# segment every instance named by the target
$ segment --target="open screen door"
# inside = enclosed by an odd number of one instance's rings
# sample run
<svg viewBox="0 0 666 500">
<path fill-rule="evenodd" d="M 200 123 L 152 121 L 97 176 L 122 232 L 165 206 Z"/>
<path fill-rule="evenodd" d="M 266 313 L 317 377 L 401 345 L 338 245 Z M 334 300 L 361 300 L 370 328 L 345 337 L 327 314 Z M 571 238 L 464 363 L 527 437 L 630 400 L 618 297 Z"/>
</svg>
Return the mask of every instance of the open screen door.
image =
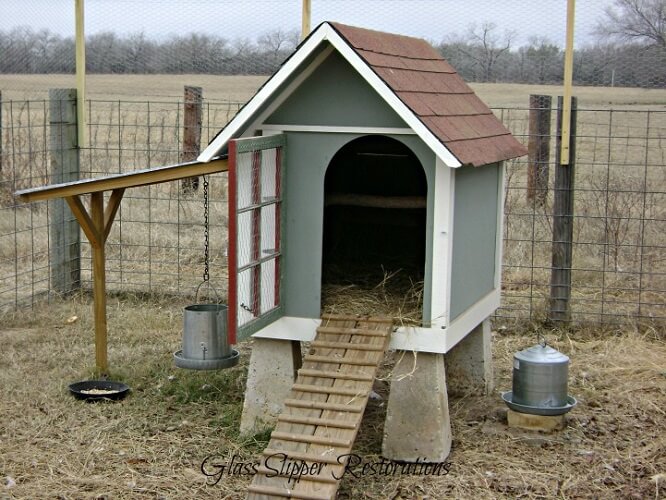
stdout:
<svg viewBox="0 0 666 500">
<path fill-rule="evenodd" d="M 229 143 L 229 292 L 229 333 L 229 342 L 233 344 L 257 331 L 282 316 L 281 269 L 283 239 L 281 222 L 283 206 L 282 200 L 283 170 L 285 135 L 233 139 Z"/>
</svg>

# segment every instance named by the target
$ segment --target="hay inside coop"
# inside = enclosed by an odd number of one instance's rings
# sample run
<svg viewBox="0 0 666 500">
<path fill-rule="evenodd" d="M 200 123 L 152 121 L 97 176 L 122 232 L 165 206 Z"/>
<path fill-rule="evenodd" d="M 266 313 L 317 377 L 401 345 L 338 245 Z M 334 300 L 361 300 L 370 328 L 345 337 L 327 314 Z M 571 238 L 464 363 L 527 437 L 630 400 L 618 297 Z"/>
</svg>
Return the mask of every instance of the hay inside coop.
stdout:
<svg viewBox="0 0 666 500">
<path fill-rule="evenodd" d="M 414 153 L 401 142 L 386 136 L 365 136 L 352 141 L 338 151 L 329 164 L 325 178 L 322 266 L 322 308 L 325 312 L 363 314 L 381 314 L 396 318 L 405 323 L 419 323 L 422 315 L 423 285 L 426 250 L 426 214 L 427 180 L 422 165 Z"/>
</svg>

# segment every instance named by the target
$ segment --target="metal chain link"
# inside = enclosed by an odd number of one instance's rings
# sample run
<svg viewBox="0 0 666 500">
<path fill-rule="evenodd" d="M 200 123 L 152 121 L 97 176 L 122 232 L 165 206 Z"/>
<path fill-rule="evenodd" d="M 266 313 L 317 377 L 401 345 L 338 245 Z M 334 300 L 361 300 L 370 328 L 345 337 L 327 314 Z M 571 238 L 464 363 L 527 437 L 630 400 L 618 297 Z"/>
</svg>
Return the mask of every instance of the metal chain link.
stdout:
<svg viewBox="0 0 666 500">
<path fill-rule="evenodd" d="M 203 176 L 203 181 L 204 214 L 204 266 L 203 281 L 208 283 L 209 279 L 209 185 L 207 176 Z"/>
</svg>

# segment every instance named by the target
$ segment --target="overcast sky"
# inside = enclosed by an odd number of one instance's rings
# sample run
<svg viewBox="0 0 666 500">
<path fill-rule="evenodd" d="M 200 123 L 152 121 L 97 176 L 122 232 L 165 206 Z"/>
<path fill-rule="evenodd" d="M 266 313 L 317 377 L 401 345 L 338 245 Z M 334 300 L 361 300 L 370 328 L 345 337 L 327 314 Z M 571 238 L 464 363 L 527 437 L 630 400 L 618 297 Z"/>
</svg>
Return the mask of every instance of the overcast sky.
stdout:
<svg viewBox="0 0 666 500">
<path fill-rule="evenodd" d="M 564 46 L 566 19 L 566 0 L 312 0 L 312 27 L 325 20 L 334 20 L 349 24 L 398 33 L 423 37 L 438 43 L 450 36 L 465 34 L 472 23 L 479 25 L 486 21 L 496 23 L 498 34 L 509 28 L 517 33 L 516 45 L 524 45 L 531 36 L 545 36 L 560 46 Z M 245 37 L 253 39 L 263 32 L 278 29 L 300 29 L 300 0 L 86 0 L 86 33 L 91 34 L 103 31 L 114 31 L 120 34 L 143 32 L 151 38 L 161 38 L 196 31 L 215 34 L 230 39 Z M 34 29 L 46 28 L 63 35 L 74 35 L 74 0 L 0 0 L 0 30 L 8 30 L 18 25 L 29 26 Z M 591 33 L 595 24 L 612 0 L 585 0 L 577 2 L 576 45 L 583 45 L 594 40 Z"/>
</svg>

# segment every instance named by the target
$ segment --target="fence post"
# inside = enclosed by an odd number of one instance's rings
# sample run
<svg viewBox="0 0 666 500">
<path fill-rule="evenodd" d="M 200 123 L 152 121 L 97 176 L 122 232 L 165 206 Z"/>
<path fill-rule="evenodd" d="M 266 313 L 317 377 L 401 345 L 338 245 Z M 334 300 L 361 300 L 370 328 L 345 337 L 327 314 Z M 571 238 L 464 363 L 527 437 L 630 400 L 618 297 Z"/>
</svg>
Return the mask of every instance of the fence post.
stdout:
<svg viewBox="0 0 666 500">
<path fill-rule="evenodd" d="M 3 129 L 2 114 L 3 106 L 2 97 L 2 93 L 0 90 L 0 173 L 2 172 L 3 168 L 3 163 L 4 159 L 3 152 Z"/>
<path fill-rule="evenodd" d="M 201 141 L 202 115 L 202 87 L 184 86 L 184 122 L 183 147 L 181 157 L 181 162 L 194 161 L 198 156 L 200 151 Z M 183 193 L 191 192 L 197 190 L 199 185 L 199 177 L 190 177 L 183 180 L 181 186 Z"/>
<path fill-rule="evenodd" d="M 571 319 L 570 301 L 571 295 L 571 283 L 574 201 L 575 155 L 576 123 L 577 119 L 577 98 L 573 96 L 571 101 L 570 148 L 570 157 L 568 165 L 560 165 L 562 130 L 563 108 L 563 98 L 559 95 L 557 114 L 557 134 L 554 191 L 551 284 L 549 320 L 555 323 L 569 323 Z"/>
<path fill-rule="evenodd" d="M 529 112 L 528 168 L 527 197 L 529 201 L 535 200 L 539 205 L 544 205 L 547 197 L 548 192 L 550 149 L 551 113 L 552 97 L 545 95 L 530 95 Z"/>
<path fill-rule="evenodd" d="M 79 156 L 76 103 L 77 95 L 76 89 L 49 89 L 50 136 L 50 155 L 51 183 L 73 182 L 79 179 Z M 51 276 L 51 290 L 63 294 L 68 294 L 81 287 L 80 265 L 81 257 L 81 242 L 79 225 L 63 198 L 50 201 L 49 219 Z"/>
</svg>

